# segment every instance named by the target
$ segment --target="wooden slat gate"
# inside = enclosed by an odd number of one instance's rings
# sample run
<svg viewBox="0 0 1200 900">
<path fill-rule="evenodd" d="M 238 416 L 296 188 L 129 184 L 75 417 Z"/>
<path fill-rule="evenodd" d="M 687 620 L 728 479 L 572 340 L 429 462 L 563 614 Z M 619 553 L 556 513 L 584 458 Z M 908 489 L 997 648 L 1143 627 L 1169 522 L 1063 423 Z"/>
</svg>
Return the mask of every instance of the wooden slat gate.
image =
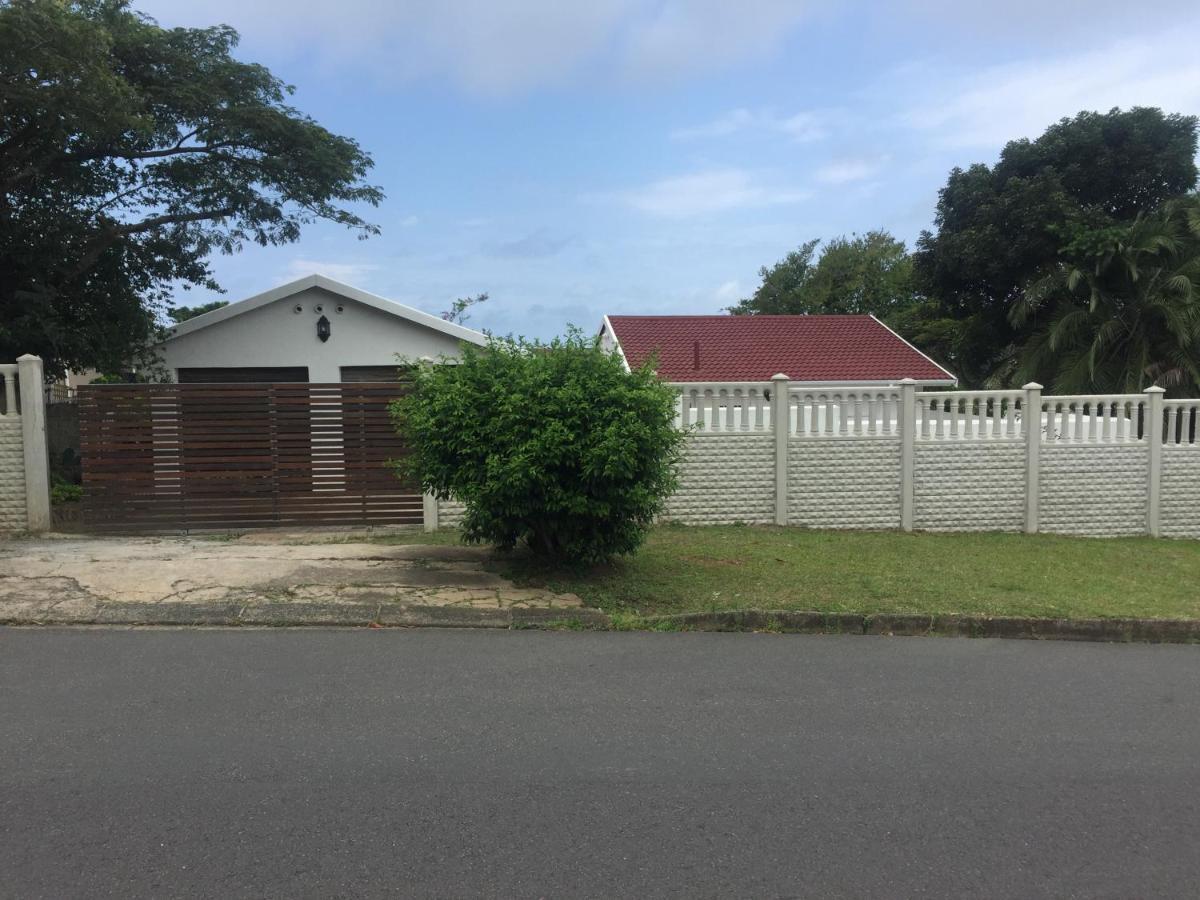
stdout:
<svg viewBox="0 0 1200 900">
<path fill-rule="evenodd" d="M 394 383 L 255 383 L 247 384 L 172 384 L 90 385 L 79 389 L 84 526 L 96 530 L 133 531 L 252 528 L 269 526 L 419 524 L 423 521 L 420 488 L 399 480 L 389 462 L 404 457 L 408 450 L 391 423 L 388 405 L 402 393 L 402 385 Z"/>
</svg>

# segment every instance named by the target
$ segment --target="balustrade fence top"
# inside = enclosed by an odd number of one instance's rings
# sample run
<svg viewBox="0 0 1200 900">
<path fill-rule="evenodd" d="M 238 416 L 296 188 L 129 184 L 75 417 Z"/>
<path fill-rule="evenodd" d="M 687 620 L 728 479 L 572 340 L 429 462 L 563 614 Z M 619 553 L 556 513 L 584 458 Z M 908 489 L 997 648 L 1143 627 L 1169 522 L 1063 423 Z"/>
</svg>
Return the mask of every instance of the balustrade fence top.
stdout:
<svg viewBox="0 0 1200 900">
<path fill-rule="evenodd" d="M 3 382 L 3 391 L 0 397 L 0 416 L 7 417 L 15 417 L 19 414 L 18 402 L 17 375 L 19 367 L 15 364 L 0 364 L 0 378 Z"/>
<path fill-rule="evenodd" d="M 796 438 L 901 437 L 903 394 L 901 387 L 822 387 L 790 386 L 784 402 L 788 411 L 787 433 Z M 1031 394 L 1024 390 L 980 391 L 913 391 L 913 440 L 925 442 L 963 440 L 1024 440 L 1025 406 Z M 1099 395 L 1037 395 L 1040 408 L 1041 441 L 1046 444 L 1137 444 L 1146 442 L 1152 405 L 1150 393 Z M 677 424 L 701 433 L 772 433 L 772 383 L 684 385 L 677 405 Z M 1160 426 L 1166 445 L 1199 446 L 1197 431 L 1200 424 L 1200 400 L 1162 400 Z"/>
</svg>

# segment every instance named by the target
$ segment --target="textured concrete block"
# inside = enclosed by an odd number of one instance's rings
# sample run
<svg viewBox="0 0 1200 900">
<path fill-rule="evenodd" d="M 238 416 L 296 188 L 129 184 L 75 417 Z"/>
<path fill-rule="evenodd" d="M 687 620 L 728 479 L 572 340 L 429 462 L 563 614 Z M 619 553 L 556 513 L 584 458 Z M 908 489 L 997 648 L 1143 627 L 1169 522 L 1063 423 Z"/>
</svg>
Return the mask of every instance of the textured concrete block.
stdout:
<svg viewBox="0 0 1200 900">
<path fill-rule="evenodd" d="M 24 530 L 27 526 L 25 481 L 21 422 L 17 417 L 0 419 L 0 531 L 11 531 Z"/>
<path fill-rule="evenodd" d="M 1095 536 L 1111 536 L 1145 534 L 1148 496 L 1148 451 L 1144 445 L 1080 445 L 1060 446 L 1044 445 L 1041 450 L 1040 511 L 1040 532 Z"/>
<path fill-rule="evenodd" d="M 1165 537 L 1186 538 L 1200 538 L 1200 445 L 1178 445 L 1165 447 L 1163 452 L 1160 503 L 1161 535 Z"/>
<path fill-rule="evenodd" d="M 753 524 L 768 524 L 774 521 L 774 459 L 773 436 L 769 434 L 694 435 L 688 439 L 680 474 L 680 487 L 667 503 L 663 519 L 690 524 L 727 524 L 738 522 Z"/>
<path fill-rule="evenodd" d="M 819 528 L 899 528 L 901 515 L 900 479 L 901 451 L 899 438 L 860 439 L 793 439 L 789 443 L 788 494 L 789 525 Z"/>
<path fill-rule="evenodd" d="M 1017 441 L 970 441 L 918 442 L 915 447 L 914 470 L 914 528 L 941 531 L 1021 531 L 1024 526 L 1024 496 L 1025 448 L 1023 442 Z"/>
</svg>

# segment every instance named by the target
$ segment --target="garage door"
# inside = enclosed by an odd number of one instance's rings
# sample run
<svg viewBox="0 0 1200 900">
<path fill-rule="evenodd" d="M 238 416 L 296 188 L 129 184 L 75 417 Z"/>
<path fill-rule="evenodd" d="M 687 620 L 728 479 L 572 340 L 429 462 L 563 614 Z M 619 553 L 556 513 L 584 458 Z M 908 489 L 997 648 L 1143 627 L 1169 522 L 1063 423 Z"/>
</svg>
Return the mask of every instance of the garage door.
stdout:
<svg viewBox="0 0 1200 900">
<path fill-rule="evenodd" d="M 178 370 L 178 383 L 183 384 L 246 383 L 284 382 L 289 383 L 305 382 L 309 380 L 307 367 L 222 367 L 220 368 L 182 368 Z"/>
<path fill-rule="evenodd" d="M 403 368 L 394 363 L 389 365 L 369 366 L 344 366 L 340 368 L 341 382 L 398 383 L 401 379 L 401 373 Z"/>
</svg>

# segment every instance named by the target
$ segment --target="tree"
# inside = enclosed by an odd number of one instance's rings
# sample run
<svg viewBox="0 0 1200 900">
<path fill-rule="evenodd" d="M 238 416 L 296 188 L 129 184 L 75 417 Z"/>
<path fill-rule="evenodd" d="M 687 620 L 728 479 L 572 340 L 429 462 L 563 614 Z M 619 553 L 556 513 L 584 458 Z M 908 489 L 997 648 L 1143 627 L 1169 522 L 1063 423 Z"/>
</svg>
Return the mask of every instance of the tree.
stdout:
<svg viewBox="0 0 1200 900">
<path fill-rule="evenodd" d="M 918 299 L 913 287 L 912 263 L 904 244 L 885 230 L 875 230 L 862 235 L 841 236 L 827 242 L 814 264 L 813 259 L 819 240 L 807 241 L 774 266 L 760 269 L 762 282 L 752 297 L 742 300 L 728 311 L 736 314 L 794 314 L 867 313 L 886 318 L 913 305 Z"/>
<path fill-rule="evenodd" d="M 154 333 L 156 314 L 178 282 L 218 289 L 207 262 L 212 252 L 234 253 L 247 243 L 270 245 L 295 241 L 304 225 L 324 218 L 367 236 L 377 232 L 352 207 L 378 204 L 382 192 L 363 181 L 373 162 L 352 139 L 334 135 L 287 103 L 292 90 L 261 66 L 233 59 L 238 34 L 229 27 L 165 29 L 129 8 L 127 0 L 10 0 L 0 5 L 0 272 L 0 358 L 30 352 L 42 355 L 51 371 L 73 368 L 119 369 Z"/>
<path fill-rule="evenodd" d="M 470 308 L 489 300 L 489 294 L 485 292 L 472 297 L 459 298 L 453 301 L 450 308 L 440 314 L 443 320 L 463 325 L 470 317 Z"/>
<path fill-rule="evenodd" d="M 1200 386 L 1200 197 L 1168 201 L 1153 213 L 1137 216 L 1131 224 L 1080 232 L 1063 250 L 1063 260 L 1030 285 L 1011 313 L 1014 325 L 1021 327 L 1045 309 L 1048 313 L 1021 351 L 1016 380 L 1040 380 L 1057 393 L 1137 393 L 1152 384 L 1193 394 Z"/>
<path fill-rule="evenodd" d="M 1032 317 L 1016 320 L 1009 315 L 1030 282 L 1059 261 L 1059 251 L 1077 232 L 1107 228 L 1151 212 L 1167 200 L 1192 190 L 1196 184 L 1197 120 L 1193 116 L 1165 115 L 1159 109 L 1135 108 L 1104 113 L 1084 112 L 1056 124 L 1035 140 L 1018 140 L 1006 144 L 995 167 L 980 164 L 953 170 L 939 196 L 934 231 L 921 234 L 914 257 L 918 290 L 937 302 L 936 320 L 957 322 L 948 336 L 952 351 L 947 361 L 967 385 L 978 385 L 1014 369 L 1012 363 L 1037 324 Z"/>
<path fill-rule="evenodd" d="M 546 345 L 519 340 L 491 341 L 484 349 L 465 344 L 456 365 L 426 365 L 414 371 L 412 391 L 393 407 L 397 428 L 413 448 L 400 471 L 440 498 L 454 497 L 465 504 L 464 540 L 491 543 L 506 550 L 523 543 L 538 554 L 557 560 L 592 563 L 635 551 L 674 487 L 683 434 L 674 426 L 676 392 L 656 378 L 651 365 L 627 372 L 619 358 L 577 332 Z"/>
<path fill-rule="evenodd" d="M 217 300 L 209 303 L 191 307 L 184 306 L 171 308 L 167 312 L 168 317 L 177 324 L 229 305 L 229 301 Z"/>
</svg>

